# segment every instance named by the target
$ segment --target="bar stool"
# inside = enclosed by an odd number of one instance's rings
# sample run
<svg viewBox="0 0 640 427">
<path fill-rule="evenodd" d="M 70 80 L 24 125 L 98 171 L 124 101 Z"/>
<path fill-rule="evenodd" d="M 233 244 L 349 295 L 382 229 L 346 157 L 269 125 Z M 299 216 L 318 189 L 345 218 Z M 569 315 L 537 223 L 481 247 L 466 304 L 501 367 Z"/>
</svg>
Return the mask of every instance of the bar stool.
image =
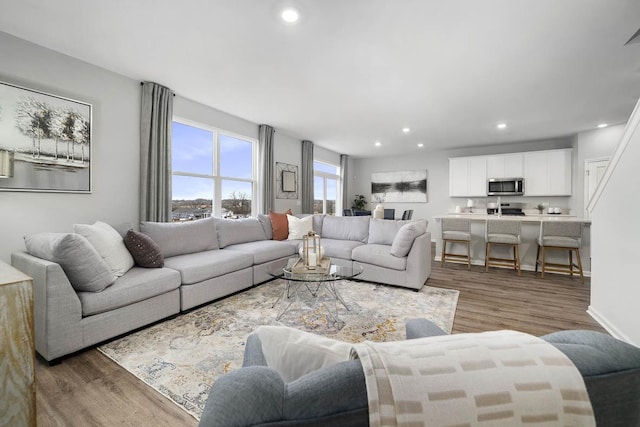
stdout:
<svg viewBox="0 0 640 427">
<path fill-rule="evenodd" d="M 521 269 L 519 251 L 521 228 L 521 223 L 517 220 L 505 220 L 489 219 L 486 221 L 485 236 L 486 245 L 485 260 L 485 271 L 489 271 L 489 266 L 505 267 L 503 266 L 511 267 L 521 275 Z M 494 257 L 490 257 L 491 245 L 511 246 L 513 249 L 513 259 Z"/>
<path fill-rule="evenodd" d="M 578 221 L 541 221 L 540 235 L 537 241 L 538 246 L 537 251 L 535 272 L 537 273 L 538 269 L 538 265 L 541 265 L 541 278 L 544 278 L 545 271 L 569 273 L 571 277 L 575 273 L 579 273 L 581 281 L 584 284 L 584 278 L 581 260 L 580 252 L 583 229 L 583 223 Z M 567 250 L 569 257 L 569 263 L 565 264 L 546 262 L 547 250 Z M 573 257 L 574 251 L 577 259 L 577 264 L 574 264 Z"/>
<path fill-rule="evenodd" d="M 442 218 L 442 243 L 441 266 L 444 267 L 445 260 L 456 261 L 466 261 L 468 265 L 468 269 L 470 269 L 471 260 L 470 255 L 470 242 L 471 240 L 470 225 L 471 220 L 463 218 Z M 467 248 L 467 255 L 448 253 L 446 250 L 447 242 L 452 243 L 458 243 L 465 244 Z"/>
</svg>

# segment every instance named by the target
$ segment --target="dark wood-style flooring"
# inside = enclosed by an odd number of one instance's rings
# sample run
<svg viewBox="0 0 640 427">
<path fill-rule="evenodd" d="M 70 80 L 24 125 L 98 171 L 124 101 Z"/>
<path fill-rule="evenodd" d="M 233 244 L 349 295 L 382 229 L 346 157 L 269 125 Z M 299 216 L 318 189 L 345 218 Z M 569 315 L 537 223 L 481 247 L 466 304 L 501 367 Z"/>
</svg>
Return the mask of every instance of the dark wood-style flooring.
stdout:
<svg viewBox="0 0 640 427">
<path fill-rule="evenodd" d="M 433 272 L 426 285 L 459 290 L 460 294 L 452 333 L 478 332 L 501 329 L 513 329 L 536 335 L 569 329 L 585 329 L 605 331 L 585 312 L 589 304 L 590 282 L 588 277 L 582 285 L 578 279 L 548 273 L 543 281 L 532 272 L 523 272 L 520 278 L 514 271 L 492 268 L 487 274 L 483 267 L 473 266 L 469 272 L 465 265 L 448 264 L 442 269 L 439 262 L 433 262 Z M 196 426 L 198 421 L 95 349 L 91 349 L 63 360 L 61 364 L 49 367 L 39 359 L 36 368 L 37 418 L 39 427 L 54 426 Z"/>
</svg>

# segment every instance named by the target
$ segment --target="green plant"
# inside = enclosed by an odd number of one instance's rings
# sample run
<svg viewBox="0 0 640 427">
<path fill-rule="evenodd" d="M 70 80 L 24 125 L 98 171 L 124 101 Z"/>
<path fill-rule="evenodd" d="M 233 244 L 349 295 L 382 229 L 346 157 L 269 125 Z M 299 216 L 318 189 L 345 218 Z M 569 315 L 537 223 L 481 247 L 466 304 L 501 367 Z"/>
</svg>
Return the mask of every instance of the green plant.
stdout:
<svg viewBox="0 0 640 427">
<path fill-rule="evenodd" d="M 352 208 L 358 210 L 364 210 L 365 207 L 367 203 L 366 199 L 364 195 L 356 195 L 352 205 Z"/>
<path fill-rule="evenodd" d="M 542 213 L 544 209 L 544 205 L 541 203 L 539 203 L 536 207 L 540 213 Z"/>
</svg>

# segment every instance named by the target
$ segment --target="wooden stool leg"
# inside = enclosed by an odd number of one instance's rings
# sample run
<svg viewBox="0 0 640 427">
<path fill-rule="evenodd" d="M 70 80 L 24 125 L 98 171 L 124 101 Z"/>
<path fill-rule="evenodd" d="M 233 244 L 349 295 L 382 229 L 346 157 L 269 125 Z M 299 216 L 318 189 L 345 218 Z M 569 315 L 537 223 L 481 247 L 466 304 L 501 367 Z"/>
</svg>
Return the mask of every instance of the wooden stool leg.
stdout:
<svg viewBox="0 0 640 427">
<path fill-rule="evenodd" d="M 544 279 L 544 276 L 546 264 L 546 247 L 543 246 L 542 248 L 542 252 L 541 271 L 541 278 Z"/>
<path fill-rule="evenodd" d="M 470 256 L 470 241 L 468 241 L 467 244 L 467 256 L 468 266 L 468 270 L 470 270 L 471 261 Z"/>
<path fill-rule="evenodd" d="M 576 248 L 576 253 L 578 264 L 581 281 L 583 284 L 584 282 L 583 270 L 581 260 L 580 249 L 578 248 Z"/>
<path fill-rule="evenodd" d="M 490 246 L 491 246 L 490 242 L 487 242 L 485 248 L 485 272 L 488 272 L 489 268 L 489 258 Z"/>
<path fill-rule="evenodd" d="M 444 267 L 445 259 L 446 247 L 446 243 L 447 241 L 443 239 L 442 243 L 443 247 L 442 245 L 441 263 L 441 267 Z"/>
<path fill-rule="evenodd" d="M 573 270 L 574 272 L 573 265 L 573 250 L 571 249 L 569 249 L 569 271 L 571 278 L 573 275 Z"/>
<path fill-rule="evenodd" d="M 540 257 L 540 245 L 538 245 L 537 250 L 535 266 L 535 272 L 537 275 L 538 269 L 538 265 Z"/>
<path fill-rule="evenodd" d="M 515 245 L 515 250 L 517 267 L 518 275 L 521 276 L 521 268 L 519 252 L 519 245 Z"/>
</svg>

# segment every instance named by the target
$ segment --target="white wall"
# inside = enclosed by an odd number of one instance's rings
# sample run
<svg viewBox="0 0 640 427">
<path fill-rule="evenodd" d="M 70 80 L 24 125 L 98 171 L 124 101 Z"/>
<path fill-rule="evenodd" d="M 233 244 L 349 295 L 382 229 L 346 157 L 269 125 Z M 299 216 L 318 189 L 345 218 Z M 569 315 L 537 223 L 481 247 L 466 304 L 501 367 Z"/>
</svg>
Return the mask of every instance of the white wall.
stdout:
<svg viewBox="0 0 640 427">
<path fill-rule="evenodd" d="M 98 219 L 112 223 L 137 222 L 139 193 L 139 131 L 140 83 L 136 81 L 77 60 L 0 32 L 0 80 L 93 104 L 92 139 L 92 194 L 13 192 L 0 192 L 0 260 L 9 262 L 11 252 L 24 249 L 23 236 L 29 233 L 45 231 L 58 232 L 70 232 L 74 223 L 92 223 Z"/>
<path fill-rule="evenodd" d="M 280 199 L 276 198 L 274 208 L 274 212 L 284 212 L 289 208 L 295 213 L 301 213 L 301 200 L 300 187 L 302 148 L 302 141 L 292 137 L 280 131 L 276 130 L 274 137 L 274 157 L 277 162 L 287 163 L 298 166 L 298 199 Z"/>
<path fill-rule="evenodd" d="M 574 139 L 573 152 L 573 195 L 571 199 L 571 208 L 578 216 L 582 216 L 584 212 L 584 191 L 585 169 L 585 161 L 594 159 L 607 158 L 611 157 L 613 153 L 620 141 L 624 132 L 626 124 L 621 124 L 601 129 L 582 132 L 576 135 Z"/>
<path fill-rule="evenodd" d="M 637 169 L 640 162 L 640 133 L 637 129 L 640 119 L 637 105 L 636 110 L 629 122 L 622 140 L 613 157 L 620 156 L 616 166 L 612 160 L 610 169 L 604 174 L 602 191 L 593 208 L 591 215 L 593 224 L 591 233 L 592 247 L 591 305 L 588 312 L 614 335 L 640 347 L 640 317 L 638 313 L 638 304 L 640 300 L 640 287 L 638 279 L 638 263 L 640 235 L 640 223 L 638 219 L 640 203 L 635 195 L 640 187 L 640 174 Z M 606 180 L 610 171 L 610 178 Z"/>
</svg>

